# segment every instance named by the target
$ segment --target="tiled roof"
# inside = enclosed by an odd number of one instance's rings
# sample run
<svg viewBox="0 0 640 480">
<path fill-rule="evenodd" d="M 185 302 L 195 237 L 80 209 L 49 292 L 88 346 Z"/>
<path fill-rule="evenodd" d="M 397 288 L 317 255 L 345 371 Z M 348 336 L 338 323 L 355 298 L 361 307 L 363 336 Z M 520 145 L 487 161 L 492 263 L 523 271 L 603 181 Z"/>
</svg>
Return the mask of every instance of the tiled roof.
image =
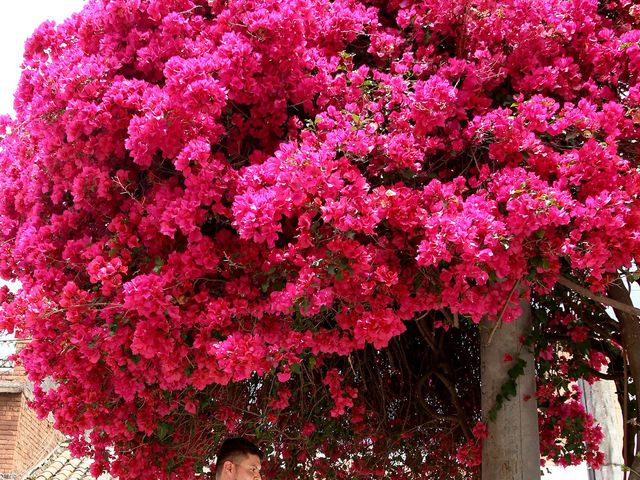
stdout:
<svg viewBox="0 0 640 480">
<path fill-rule="evenodd" d="M 78 458 L 72 457 L 65 442 L 60 445 L 37 467 L 27 474 L 24 480 L 95 480 L 90 473 L 90 466 L 93 460 L 88 458 Z M 113 478 L 104 474 L 97 480 L 109 480 Z"/>
</svg>

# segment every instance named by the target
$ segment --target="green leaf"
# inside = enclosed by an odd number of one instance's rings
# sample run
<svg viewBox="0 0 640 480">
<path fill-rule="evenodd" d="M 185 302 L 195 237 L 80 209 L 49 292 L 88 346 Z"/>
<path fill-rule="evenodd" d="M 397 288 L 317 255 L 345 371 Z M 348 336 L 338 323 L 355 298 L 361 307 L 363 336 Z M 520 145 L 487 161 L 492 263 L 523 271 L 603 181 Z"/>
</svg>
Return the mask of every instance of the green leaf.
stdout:
<svg viewBox="0 0 640 480">
<path fill-rule="evenodd" d="M 164 422 L 160 422 L 156 430 L 156 436 L 162 441 L 164 441 L 169 435 L 171 433 L 172 427 L 170 424 Z"/>
<path fill-rule="evenodd" d="M 162 258 L 158 256 L 156 256 L 154 260 L 154 266 L 153 270 L 155 273 L 159 273 L 161 271 L 162 267 L 164 264 L 164 262 Z"/>
<path fill-rule="evenodd" d="M 514 381 L 510 381 L 502 385 L 501 391 L 501 395 L 507 400 L 514 397 L 517 393 L 516 384 Z"/>
<path fill-rule="evenodd" d="M 526 366 L 526 361 L 520 358 L 518 358 L 515 364 L 510 368 L 508 372 L 509 378 L 514 380 L 516 379 L 520 376 L 524 374 L 524 370 Z"/>
</svg>

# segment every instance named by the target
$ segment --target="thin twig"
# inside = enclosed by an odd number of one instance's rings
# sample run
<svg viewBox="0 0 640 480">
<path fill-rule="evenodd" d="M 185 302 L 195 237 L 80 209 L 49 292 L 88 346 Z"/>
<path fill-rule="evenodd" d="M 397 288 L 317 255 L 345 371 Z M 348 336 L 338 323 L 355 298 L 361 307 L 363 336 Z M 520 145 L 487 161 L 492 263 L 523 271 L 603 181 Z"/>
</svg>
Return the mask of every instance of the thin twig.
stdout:
<svg viewBox="0 0 640 480">
<path fill-rule="evenodd" d="M 185 14 L 190 12 L 196 9 L 203 8 L 202 6 L 198 5 L 196 5 L 190 9 L 183 11 L 179 12 L 179 14 Z"/>
<path fill-rule="evenodd" d="M 487 345 L 490 345 L 493 337 L 497 329 L 502 322 L 502 318 L 510 302 L 514 292 L 519 285 L 520 281 L 518 279 L 514 284 L 504 304 L 496 321 L 496 323 L 491 333 L 487 342 Z"/>
</svg>

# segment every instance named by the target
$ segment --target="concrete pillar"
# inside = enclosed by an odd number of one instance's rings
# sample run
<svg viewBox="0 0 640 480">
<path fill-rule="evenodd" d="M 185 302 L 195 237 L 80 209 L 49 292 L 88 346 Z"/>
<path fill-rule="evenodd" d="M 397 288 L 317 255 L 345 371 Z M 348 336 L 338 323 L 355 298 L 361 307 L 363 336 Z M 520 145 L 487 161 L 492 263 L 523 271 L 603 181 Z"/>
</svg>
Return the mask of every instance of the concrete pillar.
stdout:
<svg viewBox="0 0 640 480">
<path fill-rule="evenodd" d="M 491 337 L 496 322 L 482 322 L 481 327 L 481 380 L 483 416 L 488 425 L 489 436 L 484 440 L 482 462 L 482 480 L 540 480 L 540 455 L 537 416 L 537 404 L 535 398 L 534 356 L 521 345 L 520 338 L 529 333 L 531 326 L 531 310 L 528 302 L 521 302 L 522 315 L 511 323 L 501 323 Z M 525 373 L 517 379 L 516 396 L 504 403 L 498 412 L 495 423 L 485 418 L 495 403 L 495 398 L 508 378 L 508 370 L 513 366 L 513 362 L 505 362 L 504 357 L 507 352 L 515 359 L 520 358 L 526 361 Z"/>
<path fill-rule="evenodd" d="M 584 381 L 579 382 L 584 394 L 583 395 L 585 410 L 593 416 L 596 422 L 600 425 L 605 436 L 600 448 L 606 457 L 602 468 L 592 473 L 591 478 L 595 480 L 623 480 L 623 471 L 621 467 L 624 463 L 622 455 L 623 447 L 623 425 L 622 412 L 617 398 L 615 382 L 607 380 L 601 380 L 591 385 Z"/>
</svg>

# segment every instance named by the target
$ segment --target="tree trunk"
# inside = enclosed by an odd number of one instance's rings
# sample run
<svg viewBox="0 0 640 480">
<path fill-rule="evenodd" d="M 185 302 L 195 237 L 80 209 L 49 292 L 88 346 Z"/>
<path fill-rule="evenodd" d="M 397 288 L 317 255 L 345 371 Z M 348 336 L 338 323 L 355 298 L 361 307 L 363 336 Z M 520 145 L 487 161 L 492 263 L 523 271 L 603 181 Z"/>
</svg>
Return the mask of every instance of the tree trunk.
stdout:
<svg viewBox="0 0 640 480">
<path fill-rule="evenodd" d="M 531 327 L 531 309 L 529 303 L 521 302 L 522 315 L 511 323 L 501 323 L 491 337 L 496 322 L 484 322 L 481 326 L 481 380 L 483 420 L 487 423 L 489 433 L 483 444 L 482 459 L 482 480 L 533 480 L 540 479 L 540 456 L 535 385 L 534 359 L 532 353 L 522 346 L 520 338 L 528 334 Z M 524 374 L 517 378 L 516 395 L 505 401 L 497 412 L 496 421 L 488 420 L 488 413 L 494 406 L 502 387 L 509 379 L 508 370 L 512 367 L 514 362 L 505 362 L 505 353 L 510 354 L 516 361 L 518 357 L 526 362 Z"/>
<path fill-rule="evenodd" d="M 636 315 L 614 308 L 615 314 L 621 326 L 623 346 L 625 350 L 635 391 L 636 412 L 640 411 L 637 407 L 640 407 L 640 318 Z M 608 285 L 607 292 L 609 297 L 613 299 L 628 305 L 633 305 L 629 292 L 620 278 Z M 634 443 L 630 438 L 628 443 L 633 451 L 628 451 L 625 460 L 630 469 L 629 480 L 640 480 L 640 458 L 637 454 L 637 447 L 634 448 Z"/>
</svg>

